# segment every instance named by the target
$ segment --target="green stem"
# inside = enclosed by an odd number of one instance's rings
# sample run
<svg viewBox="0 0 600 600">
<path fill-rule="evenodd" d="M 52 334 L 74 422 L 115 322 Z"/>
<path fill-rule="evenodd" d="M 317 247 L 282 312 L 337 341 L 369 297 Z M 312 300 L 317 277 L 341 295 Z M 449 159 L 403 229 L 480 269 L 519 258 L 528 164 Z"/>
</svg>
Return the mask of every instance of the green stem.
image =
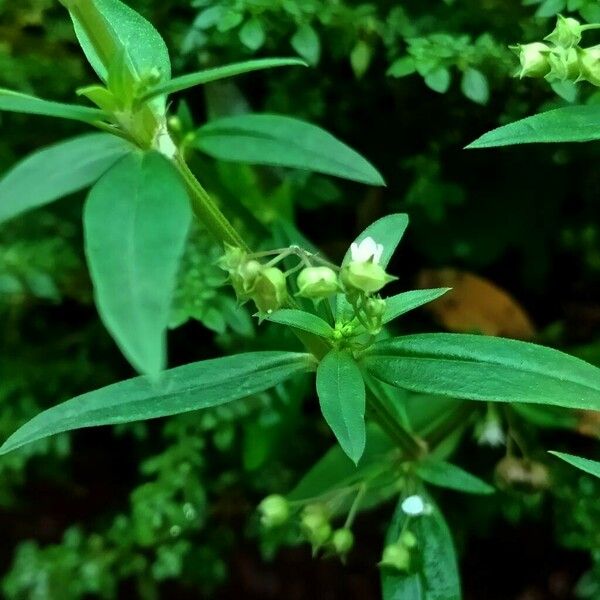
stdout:
<svg viewBox="0 0 600 600">
<path fill-rule="evenodd" d="M 402 450 L 406 458 L 413 459 L 420 459 L 427 451 L 427 446 L 424 441 L 417 439 L 403 427 L 389 410 L 383 401 L 370 391 L 367 391 L 367 402 L 373 416 L 379 425 Z"/>
<path fill-rule="evenodd" d="M 244 240 L 232 226 L 222 213 L 216 204 L 196 178 L 188 166 L 181 154 L 177 153 L 174 158 L 174 162 L 185 181 L 192 199 L 194 212 L 200 221 L 213 236 L 216 240 L 222 244 L 227 244 L 241 248 L 246 251 L 250 250 Z"/>
</svg>

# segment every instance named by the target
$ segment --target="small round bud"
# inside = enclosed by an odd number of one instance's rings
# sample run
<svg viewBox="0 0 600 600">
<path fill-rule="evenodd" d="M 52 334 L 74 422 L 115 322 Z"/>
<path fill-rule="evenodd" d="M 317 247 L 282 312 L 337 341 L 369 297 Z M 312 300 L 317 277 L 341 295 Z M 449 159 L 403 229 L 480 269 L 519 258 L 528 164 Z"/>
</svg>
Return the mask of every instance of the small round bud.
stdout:
<svg viewBox="0 0 600 600">
<path fill-rule="evenodd" d="M 308 540 L 314 548 L 318 548 L 327 542 L 330 538 L 332 533 L 332 529 L 328 519 L 327 513 L 321 505 L 308 505 L 304 511 L 301 520 L 301 529 Z"/>
<path fill-rule="evenodd" d="M 369 318 L 374 319 L 381 319 L 385 313 L 386 305 L 386 301 L 381 298 L 370 298 L 365 301 L 364 308 L 365 313 Z"/>
<path fill-rule="evenodd" d="M 581 68 L 579 59 L 579 55 L 576 49 L 572 48 L 567 49 L 560 47 L 555 49 L 549 54 L 548 59 L 550 66 L 550 70 L 546 76 L 547 81 L 564 81 L 569 80 L 574 81 L 581 75 Z"/>
<path fill-rule="evenodd" d="M 342 283 L 347 290 L 352 293 L 357 291 L 369 294 L 377 292 L 383 288 L 386 284 L 396 279 L 386 273 L 383 267 L 376 263 L 371 261 L 363 262 L 353 261 L 342 268 L 341 275 L 341 279 Z"/>
<path fill-rule="evenodd" d="M 400 538 L 399 543 L 409 549 L 416 547 L 417 543 L 417 539 L 415 535 L 410 531 L 406 530 L 401 534 Z"/>
<path fill-rule="evenodd" d="M 261 313 L 268 313 L 279 309 L 283 304 L 287 298 L 287 287 L 285 274 L 279 269 L 275 267 L 267 267 L 260 270 L 256 278 L 252 291 L 252 298 Z"/>
<path fill-rule="evenodd" d="M 544 39 L 551 42 L 560 47 L 568 49 L 577 46 L 581 40 L 582 36 L 582 26 L 576 19 L 568 17 L 564 17 L 558 14 L 557 23 L 554 30 L 547 36 Z"/>
<path fill-rule="evenodd" d="M 281 525 L 287 521 L 289 517 L 289 503 L 282 495 L 270 495 L 263 499 L 257 508 L 261 514 L 261 524 L 268 528 L 276 527 Z"/>
<path fill-rule="evenodd" d="M 167 122 L 169 130 L 175 133 L 179 133 L 182 131 L 183 127 L 180 117 L 176 116 L 177 115 L 173 115 L 168 118 Z"/>
<path fill-rule="evenodd" d="M 335 531 L 332 536 L 331 542 L 335 552 L 339 555 L 343 556 L 347 554 L 352 548 L 354 543 L 354 538 L 353 534 L 351 530 L 347 528 L 343 528 Z"/>
<path fill-rule="evenodd" d="M 385 547 L 382 556 L 382 558 L 379 564 L 383 567 L 388 567 L 404 572 L 408 571 L 410 566 L 410 552 L 406 547 L 400 544 L 393 544 Z"/>
<path fill-rule="evenodd" d="M 519 56 L 521 66 L 521 70 L 518 74 L 519 78 L 528 77 L 544 77 L 550 70 L 550 65 L 548 59 L 548 55 L 552 49 L 549 46 L 540 42 L 535 42 L 528 44 L 520 44 L 513 48 Z"/>
<path fill-rule="evenodd" d="M 547 489 L 550 483 L 548 472 L 546 466 L 538 462 L 527 459 L 520 459 L 515 457 L 505 456 L 497 465 L 495 469 L 495 476 L 497 484 L 501 489 L 527 493 L 535 493 Z"/>
<path fill-rule="evenodd" d="M 580 77 L 593 84 L 593 85 L 600 86 L 600 46 L 596 46 L 584 49 L 578 49 L 580 69 Z"/>
<path fill-rule="evenodd" d="M 339 289 L 337 274 L 329 267 L 321 266 L 323 267 L 308 267 L 302 270 L 298 276 L 297 283 L 299 290 L 297 295 L 303 297 L 313 299 L 321 299 L 326 298 L 336 293 Z"/>
<path fill-rule="evenodd" d="M 401 507 L 402 511 L 406 514 L 412 516 L 417 516 L 426 513 L 426 505 L 422 497 L 418 495 L 411 495 L 403 500 Z"/>
</svg>

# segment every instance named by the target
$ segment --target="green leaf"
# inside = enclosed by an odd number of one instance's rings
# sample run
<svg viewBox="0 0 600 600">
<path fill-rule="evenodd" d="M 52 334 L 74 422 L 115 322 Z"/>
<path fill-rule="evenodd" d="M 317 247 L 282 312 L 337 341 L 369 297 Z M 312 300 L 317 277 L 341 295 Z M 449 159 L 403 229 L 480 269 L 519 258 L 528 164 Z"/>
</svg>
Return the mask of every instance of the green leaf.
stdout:
<svg viewBox="0 0 600 600">
<path fill-rule="evenodd" d="M 269 114 L 246 114 L 222 118 L 212 121 L 200 128 L 191 145 L 217 159 L 238 162 L 296 168 L 328 174 L 373 185 L 384 185 L 384 181 L 376 169 L 359 154 L 321 128 L 301 120 L 289 117 Z"/>
<path fill-rule="evenodd" d="M 266 58 L 264 59 L 256 59 L 203 70 L 177 77 L 152 88 L 142 99 L 145 100 L 160 95 L 175 93 L 195 86 L 205 84 L 219 80 L 236 76 L 255 71 L 278 67 L 291 66 L 307 66 L 305 62 L 296 58 Z"/>
<path fill-rule="evenodd" d="M 376 343 L 364 354 L 364 365 L 373 376 L 389 384 L 414 391 L 473 400 L 532 403 L 596 410 L 600 410 L 600 369 L 578 359 L 553 349 L 521 341 L 464 334 L 444 334 L 440 333 L 405 336 Z"/>
<path fill-rule="evenodd" d="M 49 101 L 25 94 L 2 88 L 0 88 L 0 110 L 12 112 L 41 115 L 93 123 L 103 120 L 107 116 L 103 111 L 93 108 Z"/>
<path fill-rule="evenodd" d="M 382 465 L 391 463 L 389 455 L 395 451 L 395 446 L 387 435 L 383 433 L 378 426 L 371 424 L 367 426 L 367 441 L 363 455 L 360 460 L 358 466 L 351 461 L 338 444 L 333 447 L 307 471 L 299 482 L 287 496 L 290 501 L 298 501 L 307 502 L 326 494 L 335 489 L 346 487 L 360 483 L 375 470 L 380 470 Z"/>
<path fill-rule="evenodd" d="M 556 451 L 550 451 L 550 453 L 565 461 L 575 467 L 587 473 L 600 478 L 600 462 L 599 462 L 570 454 Z"/>
<path fill-rule="evenodd" d="M 321 49 L 319 37 L 314 29 L 309 24 L 302 24 L 297 30 L 291 39 L 291 45 L 309 64 L 316 65 L 319 61 Z"/>
<path fill-rule="evenodd" d="M 92 68 L 103 81 L 107 80 L 109 63 L 117 56 L 103 57 L 92 40 L 93 35 L 96 41 L 100 29 L 106 30 L 116 43 L 116 51 L 125 49 L 138 76 L 142 78 L 157 69 L 161 80 L 168 80 L 171 75 L 171 66 L 168 50 L 163 39 L 156 29 L 141 15 L 119 0 L 91 0 L 92 8 L 84 7 L 90 0 L 70 0 L 69 9 L 77 38 Z M 88 16 L 92 11 L 101 13 L 103 20 L 99 22 L 95 19 Z M 91 34 L 89 29 L 92 22 L 95 30 Z"/>
<path fill-rule="evenodd" d="M 93 133 L 63 141 L 33 153 L 15 166 L 0 179 L 0 223 L 34 208 L 41 206 L 91 185 L 120 158 L 134 149 L 132 145 L 118 137 L 102 133 Z"/>
<path fill-rule="evenodd" d="M 356 77 L 361 78 L 367 71 L 372 59 L 373 51 L 370 45 L 363 40 L 359 40 L 353 49 L 350 55 L 350 60 L 352 68 Z"/>
<path fill-rule="evenodd" d="M 265 319 L 277 323 L 297 328 L 314 334 L 321 337 L 327 338 L 331 338 L 333 334 L 333 329 L 326 321 L 315 315 L 304 311 L 291 309 L 281 309 L 265 316 Z"/>
<path fill-rule="evenodd" d="M 486 76 L 478 70 L 473 68 L 467 68 L 464 72 L 461 81 L 461 89 L 464 95 L 471 100 L 476 103 L 484 105 L 489 101 L 489 86 Z"/>
<path fill-rule="evenodd" d="M 404 234 L 409 222 L 408 215 L 404 213 L 395 213 L 381 218 L 371 224 L 355 239 L 355 243 L 360 244 L 365 238 L 369 237 L 373 238 L 376 242 L 383 245 L 383 252 L 379 264 L 385 268 L 389 263 Z M 336 321 L 340 321 L 351 317 L 353 310 L 343 293 L 336 296 Z M 348 249 L 342 262 L 342 266 L 346 265 L 351 259 L 351 249 Z"/>
<path fill-rule="evenodd" d="M 191 218 L 190 204 L 185 186 L 178 173 L 168 160 L 156 152 L 131 154 L 123 159 L 105 174 L 91 191 L 84 208 L 84 226 L 86 253 L 94 286 L 97 306 L 103 321 L 132 365 L 141 372 L 155 376 L 163 369 L 165 361 L 165 332 L 169 321 L 172 296 Z"/>
<path fill-rule="evenodd" d="M 0 449 L 1 455 L 34 441 L 62 432 L 91 427 L 151 419 L 220 405 L 264 391 L 293 376 L 313 369 L 313 359 L 307 354 L 284 352 L 252 352 L 194 363 L 164 371 L 157 383 L 146 377 L 139 377 L 120 382 L 79 396 L 42 412 L 23 426 L 8 439 Z"/>
<path fill-rule="evenodd" d="M 490 494 L 495 492 L 494 488 L 477 477 L 452 464 L 446 462 L 427 460 L 416 464 L 416 472 L 419 477 L 432 485 L 473 494 Z"/>
<path fill-rule="evenodd" d="M 359 368 L 349 352 L 332 350 L 320 362 L 317 371 L 316 387 L 323 415 L 344 451 L 356 465 L 364 451 L 366 438 L 364 417 L 365 411 L 365 385 Z"/>
<path fill-rule="evenodd" d="M 400 507 L 404 498 L 400 498 L 386 535 L 386 545 L 395 544 L 403 532 L 408 530 L 417 538 L 417 546 L 411 552 L 411 571 L 403 573 L 387 568 L 382 568 L 383 600 L 461 600 L 461 592 L 457 561 L 450 531 L 439 509 L 428 496 L 420 494 L 431 507 L 431 513 L 409 518 Z"/>
<path fill-rule="evenodd" d="M 411 56 L 405 56 L 395 60 L 389 68 L 386 73 L 386 75 L 396 78 L 401 78 L 412 74 L 416 72 L 416 68 L 414 58 Z"/>
<path fill-rule="evenodd" d="M 258 18 L 251 18 L 240 28 L 239 35 L 240 41 L 248 48 L 253 51 L 260 49 L 264 45 L 266 38 L 265 31 L 261 22 Z"/>
<path fill-rule="evenodd" d="M 448 90 L 451 82 L 451 75 L 449 70 L 444 67 L 438 67 L 428 73 L 424 78 L 426 85 L 435 92 L 443 94 Z"/>
<path fill-rule="evenodd" d="M 531 143 L 583 142 L 600 139 L 600 105 L 580 105 L 563 107 L 528 117 L 523 119 L 495 129 L 485 134 L 470 144 L 465 148 L 473 149 Z"/>
<path fill-rule="evenodd" d="M 436 299 L 448 292 L 452 288 L 434 288 L 436 289 L 413 290 L 401 293 L 385 299 L 386 303 L 386 307 L 383 319 L 384 324 L 389 322 L 404 314 Z"/>
</svg>

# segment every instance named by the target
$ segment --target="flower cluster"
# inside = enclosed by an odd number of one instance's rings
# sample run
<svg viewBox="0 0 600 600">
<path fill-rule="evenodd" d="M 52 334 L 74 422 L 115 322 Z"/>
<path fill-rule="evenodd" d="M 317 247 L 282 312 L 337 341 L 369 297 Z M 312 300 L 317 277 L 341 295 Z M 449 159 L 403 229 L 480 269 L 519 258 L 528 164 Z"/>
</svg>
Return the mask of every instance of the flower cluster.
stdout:
<svg viewBox="0 0 600 600">
<path fill-rule="evenodd" d="M 236 247 L 228 247 L 218 264 L 228 272 L 230 281 L 240 302 L 253 301 L 261 315 L 268 314 L 284 306 L 289 299 L 288 277 L 299 270 L 296 280 L 297 291 L 295 295 L 319 303 L 339 293 L 344 294 L 348 303 L 353 307 L 355 317 L 371 334 L 380 331 L 386 302 L 377 295 L 384 286 L 395 278 L 387 274 L 382 264 L 384 248 L 369 236 L 358 243 L 352 244 L 348 255 L 340 268 L 296 246 L 265 253 L 249 254 Z M 293 254 L 300 260 L 299 265 L 285 272 L 275 265 Z M 259 262 L 262 257 L 270 257 L 267 263 Z"/>
<path fill-rule="evenodd" d="M 319 503 L 305 505 L 300 511 L 296 510 L 298 518 L 294 524 L 298 526 L 299 533 L 302 539 L 310 543 L 315 554 L 322 549 L 327 555 L 336 555 L 344 559 L 351 550 L 354 544 L 354 537 L 349 525 L 336 529 L 331 526 L 331 515 L 327 506 Z M 265 498 L 258 506 L 261 524 L 267 529 L 279 528 L 290 522 L 292 513 L 291 504 L 281 495 L 272 495 Z"/>
<path fill-rule="evenodd" d="M 559 16 L 554 30 L 544 40 L 549 43 L 537 42 L 516 45 L 513 49 L 519 56 L 521 66 L 518 77 L 543 77 L 550 82 L 572 81 L 577 82 L 586 80 L 596 86 L 600 86 L 600 45 L 584 48 L 580 47 L 583 32 L 590 29 L 598 29 L 600 25 L 583 25 L 574 18 Z"/>
</svg>

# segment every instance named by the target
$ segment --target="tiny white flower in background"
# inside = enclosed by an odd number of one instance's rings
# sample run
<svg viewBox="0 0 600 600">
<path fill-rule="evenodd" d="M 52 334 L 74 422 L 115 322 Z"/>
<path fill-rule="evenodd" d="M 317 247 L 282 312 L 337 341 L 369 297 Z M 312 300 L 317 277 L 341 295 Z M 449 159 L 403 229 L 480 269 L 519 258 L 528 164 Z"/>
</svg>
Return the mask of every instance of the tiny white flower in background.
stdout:
<svg viewBox="0 0 600 600">
<path fill-rule="evenodd" d="M 367 237 L 358 244 L 354 241 L 351 245 L 351 259 L 355 262 L 367 262 L 372 259 L 375 264 L 378 264 L 381 259 L 383 251 L 383 245 L 377 243 L 372 237 Z"/>
<path fill-rule="evenodd" d="M 406 514 L 412 516 L 417 516 L 423 514 L 427 512 L 427 507 L 421 496 L 417 495 L 413 495 L 408 497 L 402 502 L 401 507 L 402 511 Z"/>
<path fill-rule="evenodd" d="M 505 433 L 499 421 L 494 419 L 490 419 L 486 421 L 481 430 L 478 437 L 478 443 L 481 445 L 487 445 L 493 447 L 505 445 L 506 439 Z"/>
</svg>

